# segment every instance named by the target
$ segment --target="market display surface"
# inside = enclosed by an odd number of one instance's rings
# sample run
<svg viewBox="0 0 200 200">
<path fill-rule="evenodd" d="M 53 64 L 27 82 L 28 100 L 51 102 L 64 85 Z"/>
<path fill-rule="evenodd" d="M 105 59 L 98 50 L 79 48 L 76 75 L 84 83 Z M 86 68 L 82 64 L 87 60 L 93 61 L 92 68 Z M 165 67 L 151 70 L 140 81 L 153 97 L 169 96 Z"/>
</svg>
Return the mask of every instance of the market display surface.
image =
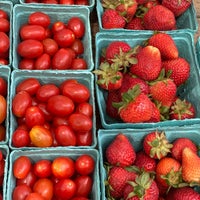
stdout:
<svg viewBox="0 0 200 200">
<path fill-rule="evenodd" d="M 0 199 L 7 200 L 200 200 L 200 159 L 199 155 L 200 133 L 200 75 L 199 71 L 200 53 L 200 39 L 198 34 L 199 24 L 197 9 L 198 1 L 178 0 L 126 0 L 122 1 L 106 0 L 1 0 L 0 5 Z"/>
</svg>

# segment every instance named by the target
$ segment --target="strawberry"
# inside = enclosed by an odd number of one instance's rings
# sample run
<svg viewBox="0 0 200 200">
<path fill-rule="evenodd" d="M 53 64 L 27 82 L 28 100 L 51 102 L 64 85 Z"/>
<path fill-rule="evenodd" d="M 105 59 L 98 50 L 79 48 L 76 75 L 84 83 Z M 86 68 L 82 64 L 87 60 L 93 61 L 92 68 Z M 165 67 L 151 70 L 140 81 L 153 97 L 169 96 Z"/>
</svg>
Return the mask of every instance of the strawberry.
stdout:
<svg viewBox="0 0 200 200">
<path fill-rule="evenodd" d="M 182 152 L 185 147 L 187 147 L 194 151 L 197 155 L 197 147 L 196 145 L 191 139 L 182 137 L 183 138 L 177 138 L 177 139 L 173 141 L 173 148 L 172 146 L 171 153 L 172 157 L 173 157 L 177 160 L 181 162 L 182 158 Z"/>
<path fill-rule="evenodd" d="M 169 78 L 163 78 L 165 79 L 158 80 L 154 82 L 151 83 L 150 88 L 150 93 L 153 100 L 161 103 L 161 105 L 165 107 L 170 108 L 170 107 L 174 101 L 175 97 L 176 97 L 177 87 L 173 80 Z"/>
<path fill-rule="evenodd" d="M 177 86 L 177 87 L 184 83 L 188 80 L 190 73 L 190 65 L 185 58 L 178 57 L 178 58 L 170 60 L 163 61 L 162 64 L 162 66 L 165 70 L 167 74 L 169 71 L 170 75 L 169 78 L 171 78 Z"/>
<path fill-rule="evenodd" d="M 164 132 L 154 131 L 149 133 L 144 137 L 143 144 L 143 148 L 144 152 L 152 158 L 156 159 L 160 159 L 166 156 L 170 151 L 172 147 L 172 144 L 168 141 Z"/>
<path fill-rule="evenodd" d="M 112 106 L 114 105 L 111 105 L 115 102 L 116 104 L 116 102 L 120 102 L 121 100 L 121 96 L 119 90 L 112 90 L 108 91 L 108 94 L 106 100 L 106 113 L 111 117 L 115 119 L 119 119 L 118 120 L 120 119 L 118 111 L 118 109 Z"/>
<path fill-rule="evenodd" d="M 151 118 L 152 114 L 152 105 L 151 101 L 148 96 L 140 91 L 139 85 L 137 85 L 130 89 L 126 92 L 122 94 L 122 101 L 116 104 L 113 105 L 116 107 L 118 107 L 119 115 L 123 122 L 130 123 L 138 123 L 147 121 Z"/>
<path fill-rule="evenodd" d="M 158 161 L 156 168 L 156 182 L 161 185 L 165 187 L 165 186 L 170 188 L 171 186 L 176 187 L 182 182 L 181 171 L 181 166 L 180 162 L 175 159 L 171 157 L 164 157 Z"/>
<path fill-rule="evenodd" d="M 147 3 L 149 0 L 137 0 L 137 3 L 140 5 Z"/>
<path fill-rule="evenodd" d="M 188 187 L 184 187 L 180 188 L 172 188 L 167 195 L 166 194 L 165 200 L 200 200 L 200 194 L 193 189 L 194 188 Z"/>
<path fill-rule="evenodd" d="M 138 152 L 137 151 L 136 158 L 134 164 L 134 166 L 135 164 L 138 168 L 143 169 L 148 172 L 150 172 L 155 171 L 156 167 L 156 163 L 155 159 L 154 159 L 149 156 L 143 151 L 142 150 Z"/>
<path fill-rule="evenodd" d="M 155 47 L 148 45 L 139 51 L 136 57 L 137 59 L 137 63 L 132 65 L 130 68 L 130 72 L 146 81 L 148 81 L 155 80 L 158 76 L 161 70 L 161 55 L 159 49 Z"/>
<path fill-rule="evenodd" d="M 175 17 L 177 17 L 181 15 L 189 8 L 192 3 L 192 0 L 163 0 L 162 3 L 162 5 L 166 7 L 172 11 L 174 13 Z"/>
<path fill-rule="evenodd" d="M 166 60 L 170 59 L 174 59 L 178 58 L 179 52 L 174 40 L 171 35 L 168 34 L 163 32 L 158 32 L 151 36 L 148 40 L 148 45 L 151 45 L 158 48 L 160 51 L 162 59 Z"/>
<path fill-rule="evenodd" d="M 182 176 L 184 181 L 188 183 L 200 183 L 200 167 L 199 169 L 200 163 L 200 158 L 196 152 L 195 152 L 191 149 L 187 147 L 185 147 L 182 152 Z"/>
<path fill-rule="evenodd" d="M 133 64 L 137 62 L 137 61 L 134 56 L 136 54 L 137 50 L 137 48 L 132 49 L 128 43 L 123 41 L 112 41 L 107 47 L 105 51 L 105 57 L 108 62 L 111 63 L 115 64 L 115 66 L 123 69 L 127 67 L 129 67 L 130 64 Z"/>
<path fill-rule="evenodd" d="M 92 72 L 99 76 L 98 77 L 97 84 L 102 88 L 106 90 L 116 90 L 120 88 L 122 83 L 123 78 L 123 74 L 119 71 L 118 72 L 118 68 L 111 64 L 111 65 L 107 62 L 102 62 L 99 67 L 100 68 Z"/>
<path fill-rule="evenodd" d="M 121 86 L 119 90 L 119 91 L 122 95 L 123 93 L 128 91 L 128 90 L 133 88 L 134 86 L 138 84 L 142 93 L 147 94 L 149 93 L 149 87 L 147 83 L 143 80 L 139 78 L 132 75 L 133 74 L 125 73 L 123 77 L 122 85 Z"/>
<path fill-rule="evenodd" d="M 152 7 L 146 12 L 146 13 L 144 16 L 144 25 L 145 29 L 150 30 L 154 30 L 163 31 L 172 30 L 176 29 L 176 20 L 173 12 L 167 8 L 161 5 L 157 5 Z"/>
<path fill-rule="evenodd" d="M 104 11 L 102 15 L 102 27 L 105 29 L 111 29 L 120 28 L 124 28 L 126 24 L 126 22 L 123 16 L 120 15 L 116 10 L 112 9 L 108 9 Z"/>
<path fill-rule="evenodd" d="M 161 114 L 159 108 L 154 104 L 156 103 L 152 102 L 152 106 L 153 110 L 151 118 L 147 121 L 145 122 L 150 123 L 160 122 L 161 120 Z"/>
<path fill-rule="evenodd" d="M 157 200 L 159 196 L 159 191 L 156 182 L 151 178 L 149 173 L 145 172 L 142 173 L 142 174 L 137 177 L 136 177 L 135 181 L 128 181 L 124 189 L 124 196 L 123 194 L 124 199 L 129 200 L 138 200 L 142 199 L 147 200 Z"/>
<path fill-rule="evenodd" d="M 106 182 L 106 186 L 108 190 L 107 189 L 108 195 L 108 197 L 113 198 L 121 198 L 123 194 L 123 191 L 125 186 L 128 181 L 134 181 L 137 176 L 137 174 L 133 171 L 129 170 L 129 169 L 116 166 L 112 167 L 109 169 L 108 176 L 108 178 Z"/>
<path fill-rule="evenodd" d="M 186 119 L 190 119 L 195 117 L 195 107 L 188 101 L 184 99 L 185 100 L 181 100 L 181 99 L 177 97 L 175 101 L 173 103 L 170 108 L 170 114 L 169 112 L 170 119 L 182 120 Z"/>
<path fill-rule="evenodd" d="M 131 20 L 126 24 L 125 29 L 136 30 L 144 30 L 144 28 L 142 18 L 138 17 L 133 17 L 135 18 L 131 18 L 133 19 Z"/>
<path fill-rule="evenodd" d="M 133 164 L 135 160 L 136 156 L 136 154 L 135 150 L 133 146 L 129 140 L 129 138 L 122 133 L 119 133 L 109 146 L 106 149 L 106 158 L 109 164 L 111 165 L 115 165 L 123 167 L 125 166 L 129 166 Z"/>
</svg>

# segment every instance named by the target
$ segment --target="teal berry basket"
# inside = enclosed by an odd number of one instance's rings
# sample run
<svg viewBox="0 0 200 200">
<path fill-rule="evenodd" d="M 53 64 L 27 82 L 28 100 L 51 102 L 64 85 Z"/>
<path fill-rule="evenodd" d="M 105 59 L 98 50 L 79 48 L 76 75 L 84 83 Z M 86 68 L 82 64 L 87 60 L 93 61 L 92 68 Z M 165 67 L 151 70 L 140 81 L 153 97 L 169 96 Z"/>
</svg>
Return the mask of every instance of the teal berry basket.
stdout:
<svg viewBox="0 0 200 200">
<path fill-rule="evenodd" d="M 17 52 L 17 47 L 20 41 L 19 31 L 21 26 L 25 24 L 27 24 L 29 15 L 35 12 L 40 10 L 41 11 L 48 15 L 49 15 L 51 22 L 50 26 L 51 28 L 52 24 L 58 21 L 61 21 L 65 23 L 72 17 L 78 16 L 82 19 L 85 25 L 85 33 L 82 39 L 82 42 L 84 46 L 84 51 L 83 55 L 81 55 L 85 60 L 87 63 L 88 68 L 83 70 L 78 70 L 79 72 L 82 71 L 91 71 L 94 67 L 92 48 L 91 30 L 90 21 L 90 13 L 88 8 L 80 7 L 73 7 L 51 6 L 47 6 L 49 7 L 30 5 L 29 6 L 22 4 L 18 4 L 14 6 L 13 11 L 13 47 L 12 45 L 13 51 L 13 69 L 19 69 L 18 65 L 21 59 L 21 58 Z M 67 70 L 63 70 L 61 71 L 65 71 Z M 73 70 L 69 70 L 67 71 L 71 71 Z"/>
<path fill-rule="evenodd" d="M 111 130 L 99 129 L 98 134 L 98 146 L 100 158 L 100 172 L 101 194 L 101 200 L 105 200 L 109 199 L 106 196 L 105 182 L 107 179 L 107 173 L 105 168 L 104 165 L 106 161 L 105 154 L 106 149 L 108 146 L 119 133 L 122 133 L 128 137 L 136 152 L 142 150 L 142 143 L 144 138 L 147 134 L 157 130 L 158 131 L 160 132 L 164 131 L 169 142 L 173 142 L 175 139 L 179 138 L 183 138 L 183 137 L 191 139 L 195 144 L 199 145 L 200 139 L 200 129 L 199 125 L 195 126 L 196 125 L 192 125 L 190 126 L 166 127 L 162 127 L 146 129 L 113 129 Z"/>
<path fill-rule="evenodd" d="M 12 200 L 12 194 L 14 189 L 16 185 L 16 179 L 13 175 L 13 164 L 16 159 L 21 156 L 25 156 L 29 157 L 32 163 L 34 163 L 42 159 L 46 159 L 52 161 L 56 158 L 61 156 L 68 157 L 74 160 L 74 161 L 80 156 L 84 154 L 91 155 L 95 162 L 95 166 L 94 171 L 91 175 L 91 176 L 93 180 L 92 190 L 90 194 L 89 198 L 93 200 L 98 200 L 100 199 L 100 195 L 99 168 L 99 154 L 97 150 L 95 149 L 78 149 L 74 150 L 70 149 L 65 149 L 61 148 L 54 150 L 50 149 L 36 150 L 24 150 L 26 151 L 15 150 L 10 153 L 9 161 L 10 165 L 8 173 L 7 190 L 7 200 Z"/>
<path fill-rule="evenodd" d="M 176 19 L 177 30 L 172 30 L 172 32 L 175 32 L 181 30 L 188 30 L 194 33 L 196 33 L 198 29 L 198 23 L 196 15 L 196 11 L 194 7 L 194 6 L 193 2 L 190 7 L 180 16 Z M 116 28 L 117 29 L 107 29 L 103 28 L 102 21 L 102 15 L 104 11 L 104 9 L 102 5 L 101 0 L 97 0 L 96 3 L 96 7 L 98 20 L 99 28 L 100 31 L 114 31 L 119 32 L 123 31 L 128 32 L 133 32 L 133 31 L 138 33 L 139 35 L 141 31 L 142 30 L 132 30 Z M 154 31 L 148 30 L 144 30 L 147 32 L 152 32 Z M 170 30 L 169 32 L 171 32 Z"/>
<path fill-rule="evenodd" d="M 10 30 L 8 34 L 9 39 L 10 43 L 8 62 L 7 66 L 8 64 L 8 66 L 12 66 L 12 47 L 13 37 L 12 39 L 13 32 L 12 28 L 13 12 L 12 14 L 13 8 L 13 3 L 10 1 L 1 1 L 0 4 L 0 9 L 6 12 L 7 13 L 10 24 Z M 0 65 L 1 67 L 1 63 Z"/>
<path fill-rule="evenodd" d="M 200 100 L 199 102 L 200 96 L 199 92 L 200 88 L 200 82 L 199 84 L 200 77 L 195 48 L 193 36 L 192 32 L 183 31 L 178 34 L 172 32 L 168 34 L 171 35 L 174 40 L 179 51 L 179 56 L 185 58 L 189 62 L 191 67 L 190 74 L 189 78 L 186 83 L 180 86 L 177 92 L 178 96 L 191 102 L 194 106 L 196 110 L 196 117 L 192 119 L 178 120 L 168 120 L 160 122 L 154 123 L 124 123 L 108 116 L 106 112 L 106 104 L 107 92 L 99 87 L 95 82 L 97 100 L 97 104 L 99 108 L 100 117 L 102 124 L 103 128 L 111 129 L 120 128 L 144 128 L 170 126 L 178 126 L 196 124 L 200 123 Z M 99 32 L 96 36 L 96 41 L 95 39 L 96 46 L 95 69 L 98 69 L 99 66 L 99 62 L 101 54 L 101 50 L 107 46 L 110 43 L 114 41 L 124 41 L 128 43 L 132 48 L 138 45 L 142 45 L 152 34 L 147 32 L 141 32 L 140 34 L 131 32 L 127 33 L 123 33 L 111 32 L 108 34 L 105 32 Z M 97 76 L 95 76 L 95 80 L 97 81 Z"/>
<path fill-rule="evenodd" d="M 9 141 L 9 145 L 12 150 L 17 149 L 19 149 L 19 148 L 13 146 L 12 141 L 12 137 L 13 133 L 17 127 L 17 119 L 14 115 L 12 111 L 12 100 L 14 97 L 16 93 L 16 88 L 19 83 L 24 80 L 28 78 L 34 78 L 38 79 L 42 86 L 44 84 L 50 83 L 54 84 L 58 86 L 65 80 L 74 79 L 83 84 L 89 89 L 90 93 L 90 97 L 89 102 L 92 106 L 93 110 L 93 115 L 92 120 L 93 126 L 91 132 L 92 130 L 92 141 L 90 146 L 63 146 L 63 147 L 76 149 L 77 148 L 95 148 L 96 146 L 97 141 L 96 136 L 96 113 L 95 108 L 94 87 L 94 77 L 92 73 L 90 72 L 86 72 L 82 73 L 78 72 L 69 72 L 47 71 L 34 71 L 14 70 L 11 75 L 11 80 L 10 103 L 9 111 L 10 113 L 10 130 Z M 21 149 L 37 149 L 41 147 L 22 147 Z M 56 147 L 51 147 L 54 148 L 58 148 Z"/>
<path fill-rule="evenodd" d="M 5 127 L 6 131 L 5 135 L 5 139 L 1 141 L 0 140 L 0 145 L 3 144 L 8 144 L 9 136 L 10 121 L 9 118 L 10 114 L 9 109 L 10 100 L 9 102 L 10 90 L 10 81 L 11 71 L 10 67 L 6 65 L 2 65 L 1 67 L 0 65 L 0 78 L 3 78 L 7 83 L 7 94 L 5 98 L 6 98 L 7 104 L 7 111 L 6 118 L 3 123 L 2 125 Z"/>
</svg>

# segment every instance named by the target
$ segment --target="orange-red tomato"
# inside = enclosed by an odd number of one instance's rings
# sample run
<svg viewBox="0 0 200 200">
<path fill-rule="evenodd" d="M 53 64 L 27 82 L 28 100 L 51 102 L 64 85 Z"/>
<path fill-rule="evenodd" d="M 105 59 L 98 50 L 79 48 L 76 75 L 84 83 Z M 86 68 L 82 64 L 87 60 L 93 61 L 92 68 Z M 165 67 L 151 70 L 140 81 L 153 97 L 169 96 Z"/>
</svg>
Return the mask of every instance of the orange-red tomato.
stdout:
<svg viewBox="0 0 200 200">
<path fill-rule="evenodd" d="M 39 125 L 34 125 L 36 126 L 33 126 L 29 133 L 32 144 L 37 147 L 48 147 L 52 146 L 53 142 L 53 137 L 49 129 L 48 129 L 43 126 Z"/>
<path fill-rule="evenodd" d="M 4 96 L 0 95 L 0 125 L 3 121 L 4 122 L 5 119 L 7 114 L 7 104 L 6 100 Z"/>
</svg>

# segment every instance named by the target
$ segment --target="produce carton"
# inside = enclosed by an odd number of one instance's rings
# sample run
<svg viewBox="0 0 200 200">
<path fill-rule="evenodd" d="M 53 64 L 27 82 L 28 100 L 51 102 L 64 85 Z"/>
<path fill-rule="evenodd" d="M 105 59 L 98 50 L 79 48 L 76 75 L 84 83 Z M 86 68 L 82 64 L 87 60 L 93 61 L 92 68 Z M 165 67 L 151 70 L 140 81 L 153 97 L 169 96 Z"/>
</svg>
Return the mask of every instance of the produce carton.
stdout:
<svg viewBox="0 0 200 200">
<path fill-rule="evenodd" d="M 11 75 L 11 80 L 10 103 L 10 129 L 9 142 L 9 146 L 13 149 L 17 149 L 13 146 L 12 141 L 12 137 L 13 133 L 17 127 L 17 118 L 13 115 L 12 108 L 12 100 L 14 97 L 16 93 L 16 86 L 22 81 L 30 77 L 38 79 L 41 84 L 41 85 L 49 83 L 52 83 L 58 86 L 63 82 L 66 80 L 73 79 L 77 80 L 78 82 L 83 84 L 89 89 L 90 93 L 90 97 L 89 102 L 92 106 L 93 110 L 92 123 L 93 123 L 92 132 L 92 144 L 89 146 L 70 146 L 70 148 L 94 148 L 96 145 L 96 120 L 95 115 L 96 117 L 95 110 L 94 88 L 94 78 L 92 73 L 90 72 L 81 73 L 75 72 L 69 72 L 47 71 L 34 71 L 14 70 Z M 35 149 L 38 147 L 24 147 L 21 149 L 26 149 L 26 148 L 30 149 L 34 148 Z"/>
<path fill-rule="evenodd" d="M 101 199 L 100 198 L 99 179 L 99 154 L 97 150 L 95 149 L 78 149 L 74 150 L 70 149 L 61 148 L 54 150 L 50 149 L 36 150 L 24 150 L 26 151 L 15 150 L 11 152 L 9 160 L 10 165 L 8 173 L 8 177 L 7 186 L 8 186 L 7 191 L 7 200 L 12 200 L 12 194 L 14 189 L 16 185 L 16 179 L 13 175 L 13 164 L 15 160 L 21 156 L 28 156 L 30 159 L 32 163 L 34 163 L 42 159 L 47 159 L 51 161 L 52 161 L 56 158 L 61 156 L 68 157 L 74 160 L 74 161 L 80 156 L 84 154 L 90 155 L 95 161 L 95 168 L 93 173 L 92 174 L 93 183 L 92 190 L 90 195 L 90 199 L 97 200 Z"/>
<path fill-rule="evenodd" d="M 183 30 L 181 29 L 188 30 L 194 33 L 197 32 L 198 28 L 198 24 L 196 16 L 196 11 L 194 5 L 194 3 L 191 4 L 191 5 L 182 15 L 177 18 L 176 17 L 176 22 L 177 30 Z M 118 28 L 114 29 L 107 29 L 103 28 L 102 23 L 102 15 L 104 11 L 104 9 L 102 5 L 101 0 L 97 0 L 96 6 L 98 21 L 100 31 L 114 31 L 118 32 L 120 31 L 131 32 L 134 30 L 123 29 Z M 135 30 L 133 31 L 138 32 L 140 35 L 141 30 Z M 149 32 L 153 32 L 150 30 L 145 30 L 145 31 Z M 176 32 L 176 30 L 172 30 L 172 32 Z"/>
<path fill-rule="evenodd" d="M 136 152 L 142 150 L 142 145 L 144 137 L 149 133 L 150 133 L 157 130 L 158 132 L 164 131 L 166 135 L 166 137 L 169 141 L 170 143 L 174 141 L 175 139 L 179 138 L 183 138 L 183 137 L 191 139 L 197 146 L 200 140 L 200 131 L 199 126 L 191 125 L 193 126 L 172 127 L 163 127 L 144 129 L 114 129 L 110 130 L 100 129 L 98 132 L 98 145 L 100 157 L 100 170 L 101 190 L 101 199 L 104 200 L 109 199 L 106 197 L 105 182 L 107 178 L 107 173 L 105 168 L 104 165 L 106 161 L 105 154 L 106 149 L 108 146 L 119 133 L 122 133 L 128 137 Z"/>
<path fill-rule="evenodd" d="M 98 84 L 95 84 L 96 88 L 97 102 L 99 108 L 99 112 L 101 121 L 104 128 L 112 129 L 117 128 L 142 128 L 170 126 L 179 126 L 186 125 L 195 124 L 200 122 L 200 115 L 199 108 L 200 104 L 199 100 L 200 96 L 199 90 L 200 90 L 199 76 L 199 72 L 194 44 L 193 35 L 191 32 L 183 31 L 178 34 L 174 32 L 168 33 L 171 35 L 177 46 L 179 51 L 179 56 L 185 58 L 189 62 L 191 67 L 190 70 L 190 74 L 189 78 L 186 83 L 179 87 L 177 93 L 180 97 L 189 101 L 195 106 L 196 110 L 196 117 L 192 119 L 178 120 L 168 120 L 160 122 L 154 123 L 124 123 L 121 121 L 116 120 L 108 116 L 106 112 L 106 102 L 107 92 L 99 87 Z M 124 41 L 128 43 L 132 48 L 138 45 L 142 45 L 152 34 L 147 32 L 148 33 L 141 32 L 140 34 L 131 32 L 127 33 L 123 33 L 111 32 L 108 34 L 104 32 L 99 32 L 96 36 L 96 48 L 95 69 L 98 69 L 99 66 L 101 53 L 102 49 L 107 47 L 111 42 L 116 41 Z M 96 80 L 97 82 L 97 76 L 95 76 Z"/>
<path fill-rule="evenodd" d="M 18 4 L 14 6 L 13 11 L 13 67 L 14 69 L 18 69 L 18 65 L 21 58 L 17 52 L 17 47 L 20 41 L 20 37 L 19 32 L 21 26 L 28 23 L 27 22 L 28 18 L 30 14 L 37 11 L 41 11 L 50 16 L 51 23 L 50 28 L 54 22 L 61 21 L 65 23 L 72 17 L 78 16 L 82 19 L 85 25 L 85 32 L 84 36 L 82 40 L 84 46 L 84 50 L 83 57 L 87 63 L 88 68 L 83 71 L 90 71 L 93 69 L 94 65 L 92 54 L 92 47 L 91 30 L 89 18 L 90 14 L 89 9 L 85 7 L 74 7 L 52 6 L 47 6 L 49 7 L 31 5 L 27 6 L 23 4 Z M 81 71 L 83 70 L 79 70 L 77 71 Z"/>
</svg>

